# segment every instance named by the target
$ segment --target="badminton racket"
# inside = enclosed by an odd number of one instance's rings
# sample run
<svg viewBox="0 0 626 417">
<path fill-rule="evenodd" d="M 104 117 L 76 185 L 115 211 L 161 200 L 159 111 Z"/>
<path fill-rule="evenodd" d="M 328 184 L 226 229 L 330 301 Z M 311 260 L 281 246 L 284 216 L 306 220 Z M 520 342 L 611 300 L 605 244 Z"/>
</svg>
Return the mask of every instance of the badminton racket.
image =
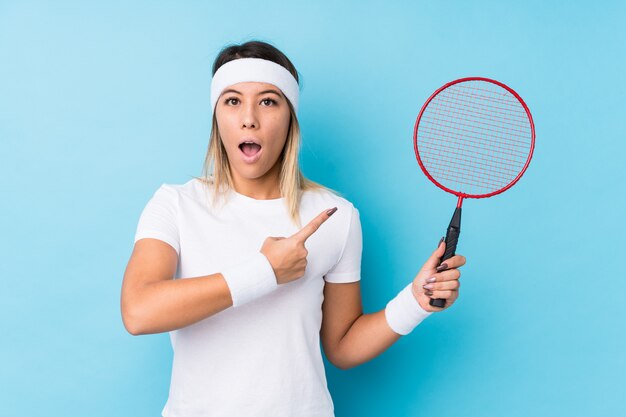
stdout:
<svg viewBox="0 0 626 417">
<path fill-rule="evenodd" d="M 449 82 L 434 92 L 421 108 L 414 127 L 414 147 L 417 160 L 424 174 L 439 188 L 458 197 L 456 207 L 446 233 L 446 249 L 440 264 L 455 254 L 460 233 L 462 201 L 467 198 L 487 198 L 501 193 L 512 187 L 521 177 L 528 167 L 534 150 L 535 132 L 532 116 L 526 104 L 516 92 L 501 82 L 481 77 L 468 77 Z M 430 305 L 444 308 L 446 299 L 430 299 Z"/>
</svg>

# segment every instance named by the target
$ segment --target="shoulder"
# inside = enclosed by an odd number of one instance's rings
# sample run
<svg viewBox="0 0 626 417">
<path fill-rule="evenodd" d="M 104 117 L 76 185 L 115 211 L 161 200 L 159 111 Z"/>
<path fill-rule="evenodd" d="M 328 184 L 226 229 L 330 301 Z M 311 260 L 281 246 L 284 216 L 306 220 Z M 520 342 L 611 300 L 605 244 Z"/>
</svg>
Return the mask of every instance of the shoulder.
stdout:
<svg viewBox="0 0 626 417">
<path fill-rule="evenodd" d="M 196 200 L 200 200 L 204 199 L 209 195 L 208 191 L 210 187 L 210 183 L 204 183 L 194 177 L 192 179 L 184 183 L 162 183 L 156 193 L 162 195 L 167 198 L 181 202 L 183 202 L 189 199 Z"/>
<path fill-rule="evenodd" d="M 168 204 L 173 205 L 177 203 L 178 199 L 178 195 L 177 184 L 162 183 L 152 194 L 150 199 L 150 203 L 155 203 Z"/>
<path fill-rule="evenodd" d="M 206 200 L 210 195 L 203 190 L 203 185 L 198 181 L 194 179 L 183 183 L 163 183 L 158 186 L 149 199 L 147 206 L 167 209 L 173 213 L 183 210 L 188 206 L 198 201 Z"/>
<path fill-rule="evenodd" d="M 325 228 L 335 235 L 343 238 L 342 241 L 346 240 L 351 229 L 360 229 L 360 215 L 358 210 L 353 203 L 346 198 L 325 189 L 315 189 L 313 190 L 306 190 L 303 194 L 301 202 L 306 218 L 313 218 L 324 210 L 337 207 L 337 211 L 325 223 Z"/>
<path fill-rule="evenodd" d="M 325 189 L 313 189 L 311 190 L 306 190 L 302 196 L 302 204 L 306 206 L 321 207 L 321 208 L 326 207 L 328 208 L 337 207 L 338 211 L 342 211 L 349 213 L 356 209 L 353 203 L 346 198 Z"/>
</svg>

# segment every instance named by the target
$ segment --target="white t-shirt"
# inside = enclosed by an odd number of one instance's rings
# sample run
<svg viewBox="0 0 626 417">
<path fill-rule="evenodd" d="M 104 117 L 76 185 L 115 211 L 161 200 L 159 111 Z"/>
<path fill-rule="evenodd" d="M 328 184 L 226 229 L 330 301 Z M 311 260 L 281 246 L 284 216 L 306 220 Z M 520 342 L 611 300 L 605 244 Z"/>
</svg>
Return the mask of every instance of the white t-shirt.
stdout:
<svg viewBox="0 0 626 417">
<path fill-rule="evenodd" d="M 189 326 L 169 332 L 174 354 L 169 397 L 162 412 L 164 417 L 295 417 L 333 417 L 334 407 L 327 385 L 320 344 L 324 282 L 344 283 L 360 281 L 362 235 L 359 211 L 347 200 L 324 190 L 303 192 L 300 209 L 302 227 L 325 209 L 339 208 L 305 243 L 308 254 L 305 276 L 280 286 L 272 292 L 242 305 L 229 308 Z M 197 277 L 220 272 L 225 268 L 240 263 L 259 251 L 266 236 L 288 237 L 299 230 L 291 221 L 284 199 L 257 200 L 230 190 L 227 203 L 215 209 L 208 204 L 212 197 L 212 190 L 195 178 L 183 184 L 162 184 L 147 204 L 140 216 L 134 242 L 142 238 L 155 238 L 170 244 L 180 256 L 175 279 Z"/>
</svg>

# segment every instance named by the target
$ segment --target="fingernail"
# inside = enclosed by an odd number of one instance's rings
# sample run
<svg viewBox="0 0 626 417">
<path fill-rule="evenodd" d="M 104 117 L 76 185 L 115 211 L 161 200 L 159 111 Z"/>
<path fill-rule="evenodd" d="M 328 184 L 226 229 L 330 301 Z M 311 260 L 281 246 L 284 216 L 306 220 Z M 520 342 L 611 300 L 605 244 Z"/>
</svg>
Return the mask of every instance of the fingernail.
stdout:
<svg viewBox="0 0 626 417">
<path fill-rule="evenodd" d="M 437 249 L 439 247 L 444 240 L 444 237 L 442 237 L 437 246 Z"/>
<path fill-rule="evenodd" d="M 336 210 L 337 212 L 337 207 L 335 207 L 333 208 L 326 211 L 328 212 L 326 212 L 328 216 L 331 216 Z"/>
<path fill-rule="evenodd" d="M 436 269 L 437 272 L 440 272 L 446 269 L 448 265 L 445 262 L 443 263 L 439 266 Z"/>
<path fill-rule="evenodd" d="M 432 283 L 436 281 L 436 278 L 435 277 L 431 277 L 426 280 L 427 283 Z"/>
<path fill-rule="evenodd" d="M 425 294 L 429 296 L 432 296 L 433 294 L 433 292 L 431 291 L 426 291 Z"/>
<path fill-rule="evenodd" d="M 423 286 L 423 288 L 428 289 L 429 289 L 429 290 L 433 288 L 433 284 L 427 284 Z"/>
</svg>

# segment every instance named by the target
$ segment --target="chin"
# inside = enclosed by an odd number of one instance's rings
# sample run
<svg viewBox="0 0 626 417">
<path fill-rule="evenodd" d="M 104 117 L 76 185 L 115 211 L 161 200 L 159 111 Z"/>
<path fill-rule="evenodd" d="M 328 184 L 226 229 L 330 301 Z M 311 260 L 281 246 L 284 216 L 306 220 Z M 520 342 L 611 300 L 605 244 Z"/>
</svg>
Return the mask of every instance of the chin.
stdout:
<svg viewBox="0 0 626 417">
<path fill-rule="evenodd" d="M 257 179 L 263 177 L 270 171 L 261 167 L 249 166 L 242 166 L 244 167 L 235 168 L 239 176 L 244 179 L 251 180 Z"/>
</svg>

